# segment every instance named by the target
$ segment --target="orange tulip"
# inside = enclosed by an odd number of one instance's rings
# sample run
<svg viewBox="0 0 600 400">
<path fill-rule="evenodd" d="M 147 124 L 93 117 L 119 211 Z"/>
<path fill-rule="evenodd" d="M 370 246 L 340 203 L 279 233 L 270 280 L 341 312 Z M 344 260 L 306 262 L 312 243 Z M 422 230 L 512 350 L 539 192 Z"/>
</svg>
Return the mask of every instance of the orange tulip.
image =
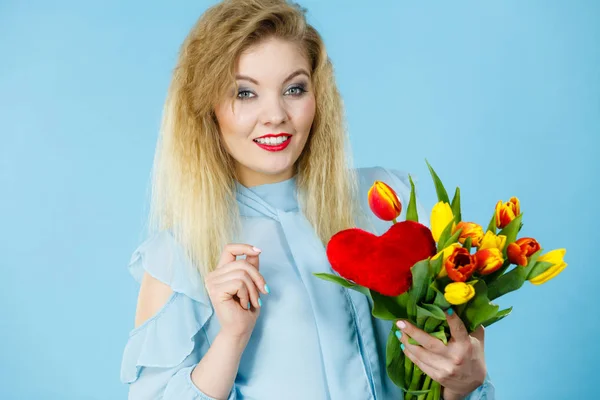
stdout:
<svg viewBox="0 0 600 400">
<path fill-rule="evenodd" d="M 503 265 L 504 261 L 502 253 L 498 248 L 487 248 L 489 249 L 479 250 L 474 256 L 476 261 L 477 267 L 477 271 L 482 275 L 487 275 L 492 273 L 496 271 Z"/>
<path fill-rule="evenodd" d="M 527 266 L 528 262 L 528 258 L 535 253 L 541 249 L 540 245 L 534 238 L 519 238 L 516 242 L 510 244 L 507 248 L 507 256 L 510 262 L 517 265 L 522 266 Z"/>
<path fill-rule="evenodd" d="M 400 214 L 402 209 L 402 205 L 397 195 L 393 189 L 386 184 L 380 181 L 376 181 L 369 190 L 368 193 L 368 199 L 369 205 L 373 213 L 379 218 L 386 221 L 395 221 Z"/>
<path fill-rule="evenodd" d="M 471 243 L 473 247 L 478 247 L 480 244 L 484 236 L 483 228 L 479 225 L 475 223 L 471 222 L 461 222 L 456 225 L 453 232 L 459 231 L 457 230 L 462 229 L 460 236 L 458 240 L 463 245 L 465 241 L 469 236 L 471 239 Z"/>
<path fill-rule="evenodd" d="M 504 203 L 500 200 L 496 205 L 495 211 L 496 219 L 496 227 L 502 229 L 507 225 L 520 214 L 520 203 L 518 197 L 512 197 L 509 201 Z"/>
</svg>

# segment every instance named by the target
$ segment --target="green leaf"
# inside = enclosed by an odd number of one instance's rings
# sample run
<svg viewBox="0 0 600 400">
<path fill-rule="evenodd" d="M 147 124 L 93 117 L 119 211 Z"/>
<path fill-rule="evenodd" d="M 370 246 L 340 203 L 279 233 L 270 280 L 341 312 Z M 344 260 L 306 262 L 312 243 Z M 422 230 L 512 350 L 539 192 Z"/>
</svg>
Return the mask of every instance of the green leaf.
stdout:
<svg viewBox="0 0 600 400">
<path fill-rule="evenodd" d="M 444 293 L 439 290 L 435 281 L 432 284 L 432 286 L 436 292 L 436 296 L 434 301 L 433 304 L 437 306 L 443 310 L 446 310 L 451 307 L 451 304 L 447 302 L 447 301 L 444 296 Z"/>
<path fill-rule="evenodd" d="M 471 250 L 472 244 L 472 239 L 470 236 L 466 238 L 464 243 L 463 246 L 470 254 Z"/>
<path fill-rule="evenodd" d="M 499 306 L 491 303 L 488 297 L 488 289 L 484 281 L 480 280 L 474 285 L 476 294 L 467 304 L 462 314 L 461 314 L 464 322 L 467 327 L 469 332 L 473 332 L 476 328 L 484 322 L 496 316 Z"/>
<path fill-rule="evenodd" d="M 451 206 L 455 220 L 457 224 L 462 221 L 461 209 L 460 196 L 460 189 L 461 188 L 457 187 L 453 198 Z"/>
<path fill-rule="evenodd" d="M 438 201 L 442 201 L 447 203 L 450 204 L 450 201 L 447 192 L 442 183 L 440 179 L 426 159 L 426 162 L 433 180 L 438 198 Z"/>
<path fill-rule="evenodd" d="M 388 336 L 386 347 L 386 370 L 389 377 L 395 385 L 404 390 L 408 389 L 405 383 L 405 356 L 401 349 L 395 333 L 398 329 L 394 325 Z"/>
<path fill-rule="evenodd" d="M 433 332 L 444 322 L 437 319 L 438 318 L 429 317 L 426 321 L 424 325 L 423 330 L 426 332 Z"/>
<path fill-rule="evenodd" d="M 432 274 L 432 277 L 437 277 L 441 270 L 443 261 L 443 257 L 441 254 L 439 257 L 435 259 L 430 261 L 430 265 Z"/>
<path fill-rule="evenodd" d="M 497 229 L 496 220 L 496 214 L 495 211 L 488 226 L 487 231 L 491 231 L 492 233 L 496 234 Z"/>
<path fill-rule="evenodd" d="M 390 320 L 394 321 L 398 319 L 405 319 L 409 318 L 407 310 L 407 305 L 409 298 L 408 292 L 395 297 L 383 295 L 373 290 L 370 290 L 370 295 L 373 301 L 372 315 L 377 318 L 385 320 Z"/>
<path fill-rule="evenodd" d="M 440 235 L 438 242 L 438 251 L 443 249 L 446 248 L 441 246 L 441 245 L 447 242 L 450 237 L 452 232 L 451 232 L 454 225 L 454 220 L 451 220 L 446 226 Z"/>
<path fill-rule="evenodd" d="M 325 273 L 313 273 L 313 275 L 321 279 L 328 281 L 333 282 L 342 286 L 346 288 L 352 289 L 357 291 L 368 296 L 369 294 L 369 289 L 362 286 L 354 283 L 347 280 L 342 277 L 336 275 Z"/>
<path fill-rule="evenodd" d="M 498 235 L 506 235 L 506 241 L 503 253 L 506 259 L 507 253 L 508 245 L 516 241 L 517 236 L 521 222 L 523 214 L 520 214 L 514 219 L 505 227 L 500 231 Z"/>
<path fill-rule="evenodd" d="M 527 272 L 525 268 L 517 265 L 516 267 L 496 279 L 495 281 L 491 282 L 488 291 L 489 299 L 493 300 L 515 290 L 519 289 L 525 281 L 527 277 Z"/>
<path fill-rule="evenodd" d="M 443 245 L 443 249 L 444 249 L 454 243 L 457 243 L 458 239 L 462 232 L 462 228 L 460 228 L 451 236 L 448 239 Z"/>
<path fill-rule="evenodd" d="M 487 327 L 499 321 L 504 318 L 510 314 L 513 308 L 514 307 L 510 307 L 510 308 L 502 310 L 497 312 L 496 316 L 482 323 L 483 327 Z"/>
<path fill-rule="evenodd" d="M 411 176 L 409 173 L 409 177 L 411 188 L 409 204 L 408 205 L 405 219 L 409 221 L 413 221 L 418 222 L 418 214 L 417 210 L 416 199 L 415 186 Z"/>
<path fill-rule="evenodd" d="M 424 303 L 419 306 L 417 306 L 417 310 L 418 314 L 417 313 L 418 316 L 420 311 L 422 315 L 426 315 L 427 317 L 431 317 L 440 320 L 446 320 L 446 316 L 441 308 L 433 304 L 428 304 Z"/>
<path fill-rule="evenodd" d="M 545 272 L 553 266 L 554 264 L 550 262 L 536 262 L 535 264 L 528 275 L 527 275 L 526 279 L 529 280 L 534 278 Z"/>
<path fill-rule="evenodd" d="M 429 334 L 437 338 L 442 341 L 446 346 L 448 342 L 448 339 L 444 331 L 436 331 Z"/>
<path fill-rule="evenodd" d="M 418 262 L 411 267 L 412 277 L 412 285 L 409 293 L 411 297 L 415 304 L 421 301 L 425 295 L 430 284 L 432 276 L 432 272 L 429 263 L 429 259 L 425 259 Z"/>
</svg>

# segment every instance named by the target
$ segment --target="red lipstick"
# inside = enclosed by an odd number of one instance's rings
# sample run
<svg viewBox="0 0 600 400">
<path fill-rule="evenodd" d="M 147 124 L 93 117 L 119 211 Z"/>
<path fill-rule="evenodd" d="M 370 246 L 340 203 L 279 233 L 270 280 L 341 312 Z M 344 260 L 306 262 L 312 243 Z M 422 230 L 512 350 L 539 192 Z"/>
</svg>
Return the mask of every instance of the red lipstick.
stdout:
<svg viewBox="0 0 600 400">
<path fill-rule="evenodd" d="M 291 141 L 292 135 L 285 133 L 281 133 L 277 134 L 270 134 L 264 135 L 258 138 L 254 139 L 254 142 L 260 147 L 268 151 L 275 152 L 284 150 L 288 146 Z M 260 143 L 255 140 L 257 139 L 278 138 L 281 137 L 285 137 L 286 139 L 284 142 L 277 144 Z"/>
</svg>

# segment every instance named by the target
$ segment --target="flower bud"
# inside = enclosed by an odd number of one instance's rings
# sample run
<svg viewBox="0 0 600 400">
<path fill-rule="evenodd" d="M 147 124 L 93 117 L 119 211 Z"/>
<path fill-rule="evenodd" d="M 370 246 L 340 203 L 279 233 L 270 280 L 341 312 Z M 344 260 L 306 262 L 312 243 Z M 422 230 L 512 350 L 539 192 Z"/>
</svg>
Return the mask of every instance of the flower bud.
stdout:
<svg viewBox="0 0 600 400">
<path fill-rule="evenodd" d="M 472 285 L 461 282 L 455 282 L 448 284 L 445 288 L 444 298 L 451 304 L 456 305 L 464 304 L 474 297 L 475 293 L 475 289 Z"/>
<path fill-rule="evenodd" d="M 454 218 L 452 210 L 449 204 L 445 202 L 438 202 L 433 208 L 431 213 L 430 222 L 432 234 L 436 243 L 438 242 L 442 233 L 447 226 Z"/>
<path fill-rule="evenodd" d="M 475 255 L 476 262 L 477 266 L 477 271 L 482 275 L 487 275 L 492 273 L 498 270 L 504 263 L 504 259 L 502 253 L 499 249 L 495 248 L 488 248 L 490 249 L 479 250 Z"/>
<path fill-rule="evenodd" d="M 400 214 L 402 209 L 402 205 L 397 195 L 393 189 L 386 184 L 380 181 L 376 181 L 369 190 L 368 193 L 368 199 L 369 205 L 373 213 L 379 218 L 386 221 L 394 221 Z"/>
<path fill-rule="evenodd" d="M 530 279 L 529 280 L 532 284 L 539 285 L 544 283 L 552 279 L 560 273 L 568 264 L 564 262 L 564 257 L 567 251 L 563 248 L 564 249 L 559 249 L 553 250 L 539 257 L 537 261 L 540 262 L 549 262 L 553 265 L 547 270 L 537 276 Z"/>
<path fill-rule="evenodd" d="M 504 248 L 507 239 L 505 235 L 495 235 L 492 231 L 487 231 L 484 236 L 480 243 L 479 250 L 487 249 L 492 248 L 496 248 L 502 251 Z"/>
<path fill-rule="evenodd" d="M 535 239 L 531 238 L 521 238 L 514 242 L 510 244 L 507 248 L 507 257 L 511 263 L 524 267 L 528 265 L 528 258 L 535 253 L 541 249 L 540 245 Z"/>
<path fill-rule="evenodd" d="M 460 236 L 458 240 L 463 245 L 465 241 L 469 236 L 471 239 L 471 243 L 474 248 L 479 246 L 484 235 L 483 230 L 481 226 L 475 223 L 471 222 L 460 222 L 453 231 L 454 233 L 460 229 L 462 229 Z"/>
<path fill-rule="evenodd" d="M 500 200 L 496 205 L 495 211 L 496 219 L 496 227 L 502 229 L 507 225 L 520 214 L 520 203 L 518 197 L 512 197 L 509 201 L 504 203 Z"/>
</svg>

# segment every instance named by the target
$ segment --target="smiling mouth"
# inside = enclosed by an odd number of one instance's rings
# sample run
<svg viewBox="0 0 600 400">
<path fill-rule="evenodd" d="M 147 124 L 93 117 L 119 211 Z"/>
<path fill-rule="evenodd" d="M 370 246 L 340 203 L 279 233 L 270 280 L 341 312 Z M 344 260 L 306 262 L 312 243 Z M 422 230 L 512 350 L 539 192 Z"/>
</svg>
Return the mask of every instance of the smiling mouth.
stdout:
<svg viewBox="0 0 600 400">
<path fill-rule="evenodd" d="M 278 146 L 289 141 L 291 139 L 291 135 L 283 135 L 279 136 L 273 136 L 253 139 L 254 142 L 262 145 L 271 146 Z"/>
</svg>

